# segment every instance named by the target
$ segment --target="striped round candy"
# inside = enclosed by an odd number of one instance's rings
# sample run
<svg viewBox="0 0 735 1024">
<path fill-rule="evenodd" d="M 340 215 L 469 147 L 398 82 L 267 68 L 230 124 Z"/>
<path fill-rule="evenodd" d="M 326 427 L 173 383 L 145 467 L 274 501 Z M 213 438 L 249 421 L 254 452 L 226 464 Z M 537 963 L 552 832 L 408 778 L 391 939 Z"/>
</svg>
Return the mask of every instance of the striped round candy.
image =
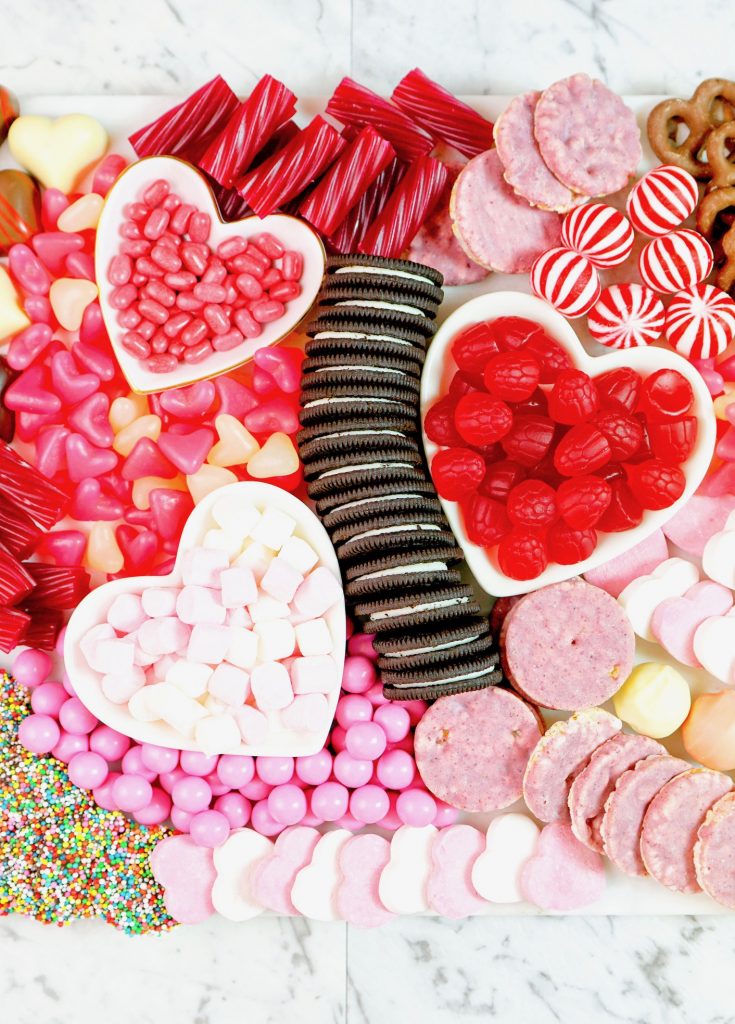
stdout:
<svg viewBox="0 0 735 1024">
<path fill-rule="evenodd" d="M 706 239 L 695 231 L 686 228 L 652 240 L 644 247 L 639 256 L 639 272 L 644 283 L 655 290 L 664 293 L 673 293 L 693 286 L 704 280 L 712 270 L 713 262 L 713 251 Z"/>
<path fill-rule="evenodd" d="M 599 298 L 601 288 L 597 272 L 587 258 L 565 247 L 557 247 L 549 250 L 537 258 L 533 264 L 530 274 L 531 287 L 535 294 L 548 302 L 567 318 L 573 319 L 585 315 Z"/>
<path fill-rule="evenodd" d="M 735 336 L 735 301 L 724 291 L 710 284 L 698 284 L 680 292 L 673 297 L 666 314 L 665 332 L 667 340 L 681 355 L 693 360 L 713 358 L 723 353 Z"/>
<path fill-rule="evenodd" d="M 651 344 L 659 338 L 664 329 L 665 313 L 662 301 L 651 289 L 636 283 L 615 284 L 604 289 L 588 317 L 588 329 L 593 338 L 601 344 L 611 348 L 624 349 Z"/>
<path fill-rule="evenodd" d="M 633 187 L 627 199 L 627 214 L 635 229 L 650 237 L 657 237 L 666 234 L 680 226 L 695 210 L 699 197 L 697 182 L 692 175 L 683 169 L 672 165 L 662 165 L 647 173 Z"/>
<path fill-rule="evenodd" d="M 615 266 L 625 261 L 631 253 L 634 241 L 634 232 L 629 222 L 623 214 L 609 205 L 598 203 L 590 203 L 571 211 L 564 219 L 561 236 L 565 245 L 586 257 L 593 265 L 601 268 Z"/>
</svg>

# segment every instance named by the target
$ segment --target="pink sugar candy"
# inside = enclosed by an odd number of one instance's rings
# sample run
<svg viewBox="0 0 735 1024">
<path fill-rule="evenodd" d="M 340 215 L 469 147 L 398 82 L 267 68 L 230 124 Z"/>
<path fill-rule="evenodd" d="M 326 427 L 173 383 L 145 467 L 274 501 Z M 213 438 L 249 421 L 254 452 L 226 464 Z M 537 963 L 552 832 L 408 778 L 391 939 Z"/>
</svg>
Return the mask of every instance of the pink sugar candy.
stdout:
<svg viewBox="0 0 735 1024">
<path fill-rule="evenodd" d="M 280 662 L 267 662 L 254 667 L 250 680 L 253 696 L 259 709 L 263 711 L 278 710 L 286 707 L 293 701 L 293 692 L 288 671 Z"/>
<path fill-rule="evenodd" d="M 104 675 L 101 681 L 101 688 L 105 697 L 114 704 L 126 704 L 134 694 L 145 685 L 145 674 L 142 668 L 134 666 L 123 675 L 109 674 Z"/>
<path fill-rule="evenodd" d="M 319 566 L 305 578 L 296 591 L 293 600 L 294 607 L 300 614 L 307 614 L 313 618 L 321 616 L 337 602 L 343 600 L 342 588 L 332 572 L 324 566 Z"/>
<path fill-rule="evenodd" d="M 261 588 L 268 594 L 277 600 L 287 604 L 293 600 L 297 590 L 304 580 L 303 575 L 287 562 L 277 556 L 272 560 L 261 581 Z"/>
<path fill-rule="evenodd" d="M 182 622 L 193 625 L 198 624 L 209 624 L 222 625 L 225 620 L 225 609 L 219 600 L 219 592 L 209 588 L 195 585 L 187 585 L 180 592 L 177 599 L 176 610 L 178 616 Z"/>
<path fill-rule="evenodd" d="M 141 597 L 142 607 L 147 616 L 154 618 L 170 616 L 175 613 L 177 597 L 179 592 L 179 588 L 159 588 L 153 587 L 144 591 Z"/>
<path fill-rule="evenodd" d="M 293 915 L 298 913 L 291 900 L 290 895 L 297 873 L 310 863 L 316 845 L 320 838 L 319 832 L 314 828 L 295 826 L 287 829 L 278 836 L 272 853 L 258 862 L 253 869 L 251 876 L 251 890 L 257 902 L 281 915 Z"/>
<path fill-rule="evenodd" d="M 107 622 L 118 631 L 127 634 L 139 628 L 148 617 L 142 606 L 141 598 L 134 594 L 119 594 L 113 601 L 107 613 Z"/>
<path fill-rule="evenodd" d="M 225 622 L 229 626 L 237 628 L 248 628 L 252 626 L 252 619 L 246 607 L 234 607 L 227 610 Z"/>
<path fill-rule="evenodd" d="M 216 588 L 220 587 L 220 573 L 229 567 L 229 560 L 226 552 L 218 549 L 206 549 L 202 547 L 195 547 L 185 553 L 182 559 L 182 578 L 185 585 L 197 585 L 207 587 Z"/>
<path fill-rule="evenodd" d="M 147 619 L 138 631 L 138 644 L 146 653 L 159 655 L 172 654 L 184 647 L 189 639 L 190 631 L 187 625 L 174 616 Z"/>
<path fill-rule="evenodd" d="M 114 629 L 109 623 L 105 622 L 96 625 L 90 628 L 80 640 L 80 649 L 87 662 L 91 668 L 95 668 L 94 662 L 98 643 L 103 640 L 112 639 L 116 636 Z"/>
<path fill-rule="evenodd" d="M 190 661 L 209 664 L 218 664 L 225 659 L 232 635 L 229 627 L 223 625 L 205 624 L 195 624 L 192 629 L 187 651 L 187 657 Z"/>
<path fill-rule="evenodd" d="M 315 657 L 295 658 L 291 668 L 291 677 L 295 694 L 327 693 L 333 690 L 338 684 L 336 664 L 331 656 L 313 656 Z"/>
<path fill-rule="evenodd" d="M 207 691 L 226 704 L 233 706 L 239 706 L 245 703 L 250 691 L 248 673 L 237 667 L 226 663 L 221 663 L 216 667 L 209 680 Z"/>
<path fill-rule="evenodd" d="M 281 717 L 283 725 L 290 729 L 301 732 L 319 732 L 326 726 L 329 715 L 329 710 L 327 700 L 322 694 L 313 693 L 296 696 L 290 705 L 283 709 Z"/>
<path fill-rule="evenodd" d="M 162 682 L 166 680 L 167 675 L 176 663 L 178 659 L 168 653 L 157 659 L 149 670 L 148 674 L 151 679 L 156 682 Z"/>
<path fill-rule="evenodd" d="M 221 596 L 222 605 L 227 609 L 232 609 L 236 610 L 255 601 L 258 596 L 258 587 L 252 571 L 244 566 L 230 568 L 223 570 L 220 576 Z M 240 623 L 241 626 L 247 623 Z"/>
<path fill-rule="evenodd" d="M 350 693 L 367 693 L 376 682 L 376 671 L 373 659 L 363 655 L 350 653 L 345 661 L 342 682 L 343 689 Z"/>
<path fill-rule="evenodd" d="M 254 745 L 263 741 L 268 733 L 268 721 L 262 712 L 251 706 L 245 705 L 237 711 L 235 717 L 244 742 L 249 745 Z"/>
<path fill-rule="evenodd" d="M 98 642 L 94 651 L 94 665 L 92 666 L 95 670 L 104 674 L 111 673 L 122 674 L 133 669 L 134 659 L 134 650 L 130 644 L 121 639 L 103 639 Z"/>
</svg>

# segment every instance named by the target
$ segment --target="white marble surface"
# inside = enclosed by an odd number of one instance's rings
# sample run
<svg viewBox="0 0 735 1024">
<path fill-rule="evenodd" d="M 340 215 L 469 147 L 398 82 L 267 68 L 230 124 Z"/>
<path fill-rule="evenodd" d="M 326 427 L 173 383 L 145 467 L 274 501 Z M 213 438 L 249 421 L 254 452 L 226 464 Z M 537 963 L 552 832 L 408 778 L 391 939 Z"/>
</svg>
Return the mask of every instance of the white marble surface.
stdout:
<svg viewBox="0 0 735 1024">
<path fill-rule="evenodd" d="M 54 930 L 20 918 L 0 919 L 0 1020 L 15 1024 L 90 1024 L 103 1016 L 107 1024 L 177 1020 L 183 1024 L 280 1023 L 290 1016 L 301 1024 L 316 1022 L 454 1021 L 460 1019 L 577 1023 L 626 1021 L 653 1024 L 724 1024 L 735 1021 L 735 993 L 730 966 L 735 950 L 735 919 L 727 916 L 640 918 L 494 918 L 455 923 L 426 919 L 398 921 L 377 933 L 298 921 L 262 920 L 236 926 L 220 920 L 160 937 L 128 939 L 97 923 Z M 0 0 L 0 80 L 19 93 L 183 93 L 220 70 L 240 92 L 267 69 L 300 92 L 325 93 L 347 72 L 378 89 L 389 89 L 407 69 L 417 64 L 458 93 L 509 92 L 538 86 L 575 70 L 590 70 L 623 92 L 687 92 L 706 74 L 735 75 L 735 12 L 727 0 L 709 0 L 704 18 L 691 0 L 512 0 L 269 0 L 211 0 L 131 0 L 119 5 L 103 0 Z"/>
</svg>

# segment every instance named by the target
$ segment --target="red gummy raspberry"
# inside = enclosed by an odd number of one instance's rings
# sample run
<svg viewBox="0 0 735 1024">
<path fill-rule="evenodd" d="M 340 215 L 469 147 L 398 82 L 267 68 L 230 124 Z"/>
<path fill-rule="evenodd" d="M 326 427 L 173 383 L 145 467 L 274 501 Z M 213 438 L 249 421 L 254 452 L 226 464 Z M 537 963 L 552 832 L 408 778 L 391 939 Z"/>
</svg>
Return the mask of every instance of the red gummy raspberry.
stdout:
<svg viewBox="0 0 735 1024">
<path fill-rule="evenodd" d="M 495 319 L 492 323 L 495 337 L 497 341 L 498 349 L 505 352 L 519 349 L 527 344 L 530 338 L 543 333 L 542 329 L 538 323 L 526 318 L 515 316 L 504 316 Z"/>
<path fill-rule="evenodd" d="M 492 322 L 482 322 L 470 326 L 459 333 L 453 340 L 451 347 L 452 355 L 459 369 L 475 377 L 481 378 L 485 364 L 490 357 L 499 351 Z"/>
<path fill-rule="evenodd" d="M 489 359 L 484 370 L 484 384 L 491 395 L 509 402 L 518 402 L 526 400 L 535 392 L 540 379 L 540 368 L 538 362 L 533 356 L 522 351 L 501 352 Z"/>
<path fill-rule="evenodd" d="M 540 413 L 547 416 L 548 410 L 548 402 L 546 394 L 541 388 L 537 388 L 525 401 L 512 404 L 514 416 L 518 416 L 533 413 Z"/>
<path fill-rule="evenodd" d="M 468 501 L 462 502 L 462 511 L 465 528 L 467 535 L 472 542 L 484 547 L 491 547 L 497 544 L 511 529 L 511 524 L 505 509 L 501 503 L 489 497 L 479 493 L 472 496 Z"/>
<path fill-rule="evenodd" d="M 580 529 L 573 528 L 565 522 L 559 522 L 550 529 L 548 536 L 548 545 L 549 555 L 552 560 L 561 565 L 571 565 L 587 559 L 595 549 L 597 544 L 597 535 L 595 530 L 590 528 Z"/>
<path fill-rule="evenodd" d="M 626 466 L 627 480 L 633 495 L 644 509 L 659 510 L 670 507 L 682 494 L 686 485 L 686 480 L 682 471 L 676 466 L 671 466 L 660 459 L 654 458 L 638 464 Z"/>
<path fill-rule="evenodd" d="M 563 370 L 573 368 L 573 364 L 570 355 L 558 342 L 548 336 L 543 330 L 539 331 L 531 335 L 524 346 L 524 352 L 532 355 L 538 360 L 541 370 L 540 384 L 553 384 L 557 374 Z"/>
<path fill-rule="evenodd" d="M 597 390 L 601 405 L 605 408 L 620 410 L 632 413 L 637 409 L 641 388 L 641 379 L 639 373 L 628 367 L 622 367 L 605 373 L 595 379 Z"/>
<path fill-rule="evenodd" d="M 461 371 L 457 371 L 450 382 L 447 393 L 455 402 L 464 395 L 480 391 L 481 378 L 470 379 L 470 377 Z"/>
<path fill-rule="evenodd" d="M 612 489 L 609 482 L 599 477 L 588 475 L 565 480 L 559 487 L 557 494 L 557 502 L 559 513 L 566 524 L 574 530 L 585 530 L 595 525 L 609 506 L 612 495 Z"/>
<path fill-rule="evenodd" d="M 558 472 L 554 464 L 554 460 L 553 451 L 549 451 L 542 461 L 538 465 L 533 468 L 533 475 L 535 479 L 541 480 L 548 484 L 555 489 L 557 488 L 564 478 Z"/>
<path fill-rule="evenodd" d="M 698 427 L 696 416 L 689 416 L 677 421 L 666 423 L 650 423 L 648 429 L 648 433 L 653 454 L 657 457 L 669 463 L 682 464 L 690 455 L 696 442 Z"/>
<path fill-rule="evenodd" d="M 503 459 L 489 465 L 484 478 L 478 491 L 504 504 L 512 488 L 525 479 L 525 470 L 519 465 L 511 460 Z"/>
<path fill-rule="evenodd" d="M 552 420 L 545 416 L 537 414 L 516 417 L 509 432 L 501 441 L 503 447 L 508 457 L 523 466 L 532 467 L 538 464 L 550 449 L 554 436 L 555 426 Z"/>
<path fill-rule="evenodd" d="M 604 434 L 594 424 L 584 423 L 573 427 L 561 438 L 554 454 L 554 463 L 558 471 L 564 476 L 579 476 L 593 473 L 607 463 L 611 456 L 610 446 Z"/>
<path fill-rule="evenodd" d="M 597 524 L 597 530 L 605 532 L 623 532 L 636 526 L 642 521 L 643 511 L 639 503 L 632 493 L 624 478 L 618 478 L 611 481 L 611 498 L 610 505 Z"/>
<path fill-rule="evenodd" d="M 684 375 L 673 369 L 664 369 L 655 372 L 645 379 L 642 386 L 641 404 L 650 422 L 658 422 L 681 418 L 689 412 L 693 403 L 694 397 L 691 385 Z"/>
<path fill-rule="evenodd" d="M 626 461 L 639 451 L 643 440 L 644 430 L 640 421 L 627 413 L 610 409 L 602 412 L 594 418 L 594 424 L 607 438 L 610 448 L 612 460 L 618 462 Z"/>
<path fill-rule="evenodd" d="M 432 479 L 440 496 L 448 500 L 457 501 L 468 496 L 476 491 L 485 474 L 485 461 L 480 454 L 467 448 L 452 447 L 440 450 L 434 457 L 431 466 Z"/>
<path fill-rule="evenodd" d="M 557 517 L 557 507 L 555 491 L 549 484 L 541 480 L 535 479 L 529 479 L 519 484 L 510 491 L 507 501 L 507 510 L 510 520 L 517 525 L 532 527 L 545 527 L 554 522 Z"/>
<path fill-rule="evenodd" d="M 474 392 L 461 397 L 455 409 L 454 420 L 455 426 L 460 435 L 468 444 L 482 446 L 489 445 L 503 438 L 511 428 L 513 421 L 513 415 L 509 406 L 504 402 L 482 392 Z"/>
<path fill-rule="evenodd" d="M 599 408 L 599 400 L 594 382 L 585 372 L 577 369 L 565 369 L 558 373 L 548 399 L 549 415 L 560 424 L 573 425 L 581 423 L 591 418 Z"/>
<path fill-rule="evenodd" d="M 445 446 L 462 446 L 463 442 L 454 425 L 454 413 L 456 401 L 449 396 L 445 396 L 435 403 L 428 411 L 424 420 L 424 429 L 428 438 L 437 444 Z"/>
<path fill-rule="evenodd" d="M 548 565 L 548 551 L 543 535 L 538 531 L 518 527 L 508 534 L 500 541 L 497 553 L 498 561 L 501 571 L 512 580 L 529 580 L 538 577 Z"/>
</svg>

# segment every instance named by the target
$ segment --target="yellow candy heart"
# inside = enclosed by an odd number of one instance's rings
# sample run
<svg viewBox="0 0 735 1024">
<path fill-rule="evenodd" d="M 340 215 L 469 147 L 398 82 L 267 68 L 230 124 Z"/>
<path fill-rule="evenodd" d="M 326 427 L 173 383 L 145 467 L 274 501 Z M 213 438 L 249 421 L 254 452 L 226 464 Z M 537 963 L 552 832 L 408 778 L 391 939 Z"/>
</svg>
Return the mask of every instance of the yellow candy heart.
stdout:
<svg viewBox="0 0 735 1024">
<path fill-rule="evenodd" d="M 100 521 L 94 524 L 89 534 L 86 552 L 86 563 L 89 569 L 107 573 L 118 573 L 124 568 L 124 558 L 117 542 L 113 526 L 109 523 Z"/>
<path fill-rule="evenodd" d="M 130 424 L 136 419 L 147 415 L 149 411 L 147 400 L 145 396 L 131 393 L 127 396 L 117 398 L 111 403 L 109 414 L 109 421 L 113 431 L 117 433 Z"/>
<path fill-rule="evenodd" d="M 98 290 L 94 282 L 83 279 L 69 278 L 59 278 L 52 283 L 49 292 L 49 300 L 55 315 L 61 326 L 68 331 L 75 331 L 79 329 L 86 308 L 97 296 Z"/>
<path fill-rule="evenodd" d="M 0 266 L 0 343 L 9 339 L 30 325 L 30 321 L 21 307 L 15 287 L 9 275 L 4 267 Z"/>
<path fill-rule="evenodd" d="M 116 435 L 112 448 L 119 454 L 125 457 L 129 455 L 138 440 L 144 436 L 156 442 L 160 436 L 162 423 L 159 416 L 152 414 L 139 417 L 121 429 Z"/>
<path fill-rule="evenodd" d="M 276 432 L 269 437 L 263 446 L 247 463 L 247 469 L 250 476 L 257 479 L 265 479 L 276 476 L 288 476 L 299 468 L 299 459 L 298 454 L 289 436 L 281 432 Z"/>
<path fill-rule="evenodd" d="M 146 510 L 150 508 L 150 492 L 155 489 L 172 489 L 183 491 L 187 490 L 187 483 L 181 474 L 173 478 L 143 477 L 136 480 L 133 485 L 132 492 L 133 504 L 140 510 Z"/>
<path fill-rule="evenodd" d="M 80 232 L 84 230 L 96 228 L 102 209 L 104 201 L 99 194 L 91 192 L 82 196 L 63 211 L 57 219 L 57 229 L 64 232 Z"/>
<path fill-rule="evenodd" d="M 196 473 L 186 477 L 186 482 L 194 503 L 197 504 L 211 492 L 227 484 L 237 482 L 238 477 L 228 469 L 204 463 Z"/>
<path fill-rule="evenodd" d="M 229 414 L 221 414 L 215 418 L 215 426 L 220 440 L 212 448 L 207 458 L 209 464 L 220 467 L 246 464 L 258 450 L 260 446 L 257 441 L 239 420 Z"/>
<path fill-rule="evenodd" d="M 82 114 L 72 114 L 55 119 L 32 115 L 22 115 L 13 122 L 8 133 L 8 142 L 10 150 L 17 162 L 48 188 L 54 187 L 65 193 L 71 192 L 85 172 L 104 155 L 108 144 L 108 136 L 101 124 L 92 117 Z"/>
</svg>

